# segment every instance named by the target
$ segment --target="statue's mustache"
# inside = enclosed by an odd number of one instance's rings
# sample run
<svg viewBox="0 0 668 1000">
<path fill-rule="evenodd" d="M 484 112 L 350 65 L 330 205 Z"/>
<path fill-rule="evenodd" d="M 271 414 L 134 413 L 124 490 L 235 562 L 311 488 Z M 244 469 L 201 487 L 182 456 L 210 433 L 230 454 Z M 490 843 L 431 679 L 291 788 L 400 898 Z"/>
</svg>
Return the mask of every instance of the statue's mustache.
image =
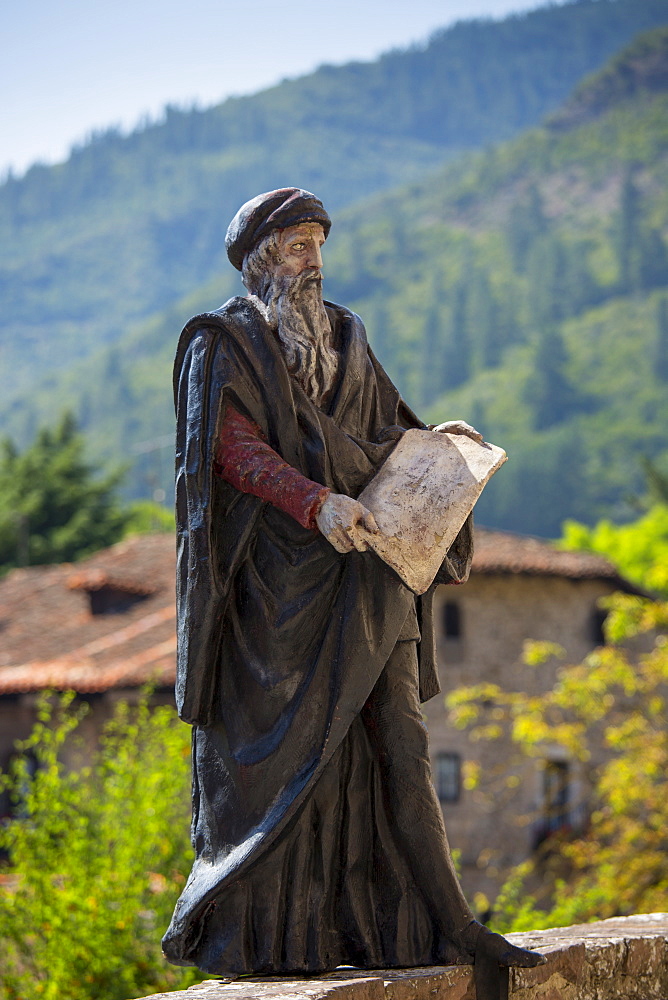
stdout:
<svg viewBox="0 0 668 1000">
<path fill-rule="evenodd" d="M 300 275 L 299 287 L 301 288 L 316 285 L 321 285 L 323 278 L 322 272 L 316 267 L 305 269 Z"/>
<path fill-rule="evenodd" d="M 297 300 L 302 292 L 306 292 L 322 285 L 323 276 L 319 267 L 315 266 L 306 268 L 295 275 L 276 276 L 271 280 L 268 290 L 268 298 L 284 295 L 293 302 Z"/>
</svg>

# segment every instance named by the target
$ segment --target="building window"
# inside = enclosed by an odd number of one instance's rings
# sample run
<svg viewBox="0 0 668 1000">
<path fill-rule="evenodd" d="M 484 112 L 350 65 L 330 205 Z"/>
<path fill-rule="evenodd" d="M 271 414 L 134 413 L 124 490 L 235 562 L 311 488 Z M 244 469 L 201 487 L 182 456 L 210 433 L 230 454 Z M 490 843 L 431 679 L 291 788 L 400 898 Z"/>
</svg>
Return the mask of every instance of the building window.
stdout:
<svg viewBox="0 0 668 1000">
<path fill-rule="evenodd" d="M 461 783 L 461 759 L 458 753 L 443 752 L 438 754 L 436 760 L 436 783 L 438 796 L 441 802 L 459 802 Z"/>
<path fill-rule="evenodd" d="M 548 832 L 554 832 L 568 824 L 569 817 L 568 813 L 569 799 L 569 766 L 567 762 L 550 760 L 545 762 L 543 778 L 545 813 L 544 817 Z"/>
<path fill-rule="evenodd" d="M 442 621 L 443 633 L 446 639 L 457 640 L 461 638 L 462 634 L 462 627 L 461 614 L 459 606 L 456 601 L 445 601 L 443 605 L 442 616 Z"/>
<path fill-rule="evenodd" d="M 571 826 L 570 795 L 570 770 L 568 762 L 560 760 L 545 760 L 543 770 L 543 804 L 541 813 L 534 829 L 534 849 L 538 846 L 552 834 Z"/>
<path fill-rule="evenodd" d="M 130 610 L 138 603 L 143 601 L 154 593 L 154 588 L 143 581 L 129 580 L 114 580 L 104 570 L 94 569 L 87 572 L 76 574 L 68 580 L 68 589 L 82 591 L 87 594 L 91 615 L 123 614 Z"/>
<path fill-rule="evenodd" d="M 592 612 L 590 618 L 590 639 L 596 646 L 605 644 L 604 626 L 607 616 L 607 611 L 597 607 Z"/>
<path fill-rule="evenodd" d="M 150 595 L 126 590 L 120 587 L 110 586 L 103 586 L 98 589 L 89 591 L 90 609 L 92 615 L 115 614 L 122 614 L 128 611 L 136 604 L 146 599 Z"/>
<path fill-rule="evenodd" d="M 25 801 L 31 789 L 31 783 L 39 767 L 39 762 L 35 753 L 31 749 L 24 752 L 11 754 L 6 770 L 10 774 L 16 765 L 18 759 L 22 759 L 25 770 L 20 782 L 13 787 L 12 791 L 6 790 L 0 795 L 0 818 L 4 819 L 17 818 L 26 818 L 28 814 Z"/>
</svg>

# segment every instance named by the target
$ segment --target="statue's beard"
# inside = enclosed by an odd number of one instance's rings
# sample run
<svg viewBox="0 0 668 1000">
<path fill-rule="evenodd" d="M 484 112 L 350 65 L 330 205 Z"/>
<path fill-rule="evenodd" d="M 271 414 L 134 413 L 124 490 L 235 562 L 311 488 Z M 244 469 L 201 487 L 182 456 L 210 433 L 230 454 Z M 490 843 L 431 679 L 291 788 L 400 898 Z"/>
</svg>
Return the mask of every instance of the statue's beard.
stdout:
<svg viewBox="0 0 668 1000">
<path fill-rule="evenodd" d="M 266 317 L 269 323 L 277 332 L 288 370 L 316 405 L 320 404 L 333 385 L 337 367 L 337 355 L 332 346 L 332 329 L 322 298 L 322 288 L 320 272 L 317 268 L 309 268 L 295 276 L 273 277 L 264 296 Z"/>
</svg>

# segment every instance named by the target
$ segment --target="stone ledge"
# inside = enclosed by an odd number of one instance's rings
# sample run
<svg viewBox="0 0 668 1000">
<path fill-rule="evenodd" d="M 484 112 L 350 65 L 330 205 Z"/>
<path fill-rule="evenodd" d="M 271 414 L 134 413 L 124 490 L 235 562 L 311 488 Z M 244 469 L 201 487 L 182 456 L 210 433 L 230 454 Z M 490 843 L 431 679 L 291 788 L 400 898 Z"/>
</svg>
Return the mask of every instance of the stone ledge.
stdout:
<svg viewBox="0 0 668 1000">
<path fill-rule="evenodd" d="M 519 1000 L 668 1000 L 668 913 L 658 913 L 610 919 L 590 924 L 508 935 L 513 942 L 542 952 L 548 957 L 546 965 L 533 969 L 512 969 L 510 977 L 510 999 Z M 345 968 L 321 977 L 262 977 L 234 980 L 210 979 L 183 991 L 159 994 L 142 1000 L 475 1000 L 471 965 L 409 969 L 359 971 Z"/>
</svg>

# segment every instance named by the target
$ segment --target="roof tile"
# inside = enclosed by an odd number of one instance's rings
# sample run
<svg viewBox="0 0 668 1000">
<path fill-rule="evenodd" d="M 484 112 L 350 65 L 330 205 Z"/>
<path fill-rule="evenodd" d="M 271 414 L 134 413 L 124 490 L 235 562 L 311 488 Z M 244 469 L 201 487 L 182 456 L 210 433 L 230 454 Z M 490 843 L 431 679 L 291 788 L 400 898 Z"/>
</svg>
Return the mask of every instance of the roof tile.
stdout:
<svg viewBox="0 0 668 1000">
<path fill-rule="evenodd" d="M 0 695 L 49 689 L 73 689 L 83 693 L 102 692 L 113 688 L 138 686 L 152 679 L 161 685 L 173 684 L 175 672 L 175 548 L 171 534 L 137 536 L 100 552 L 79 563 L 14 570 L 0 582 Z M 633 589 L 604 558 L 587 553 L 557 551 L 548 542 L 510 533 L 477 529 L 473 574 L 523 574 L 566 577 L 573 579 L 603 579 L 624 590 Z M 145 597 L 121 613 L 92 614 L 86 594 L 80 591 L 107 584 Z"/>
</svg>

